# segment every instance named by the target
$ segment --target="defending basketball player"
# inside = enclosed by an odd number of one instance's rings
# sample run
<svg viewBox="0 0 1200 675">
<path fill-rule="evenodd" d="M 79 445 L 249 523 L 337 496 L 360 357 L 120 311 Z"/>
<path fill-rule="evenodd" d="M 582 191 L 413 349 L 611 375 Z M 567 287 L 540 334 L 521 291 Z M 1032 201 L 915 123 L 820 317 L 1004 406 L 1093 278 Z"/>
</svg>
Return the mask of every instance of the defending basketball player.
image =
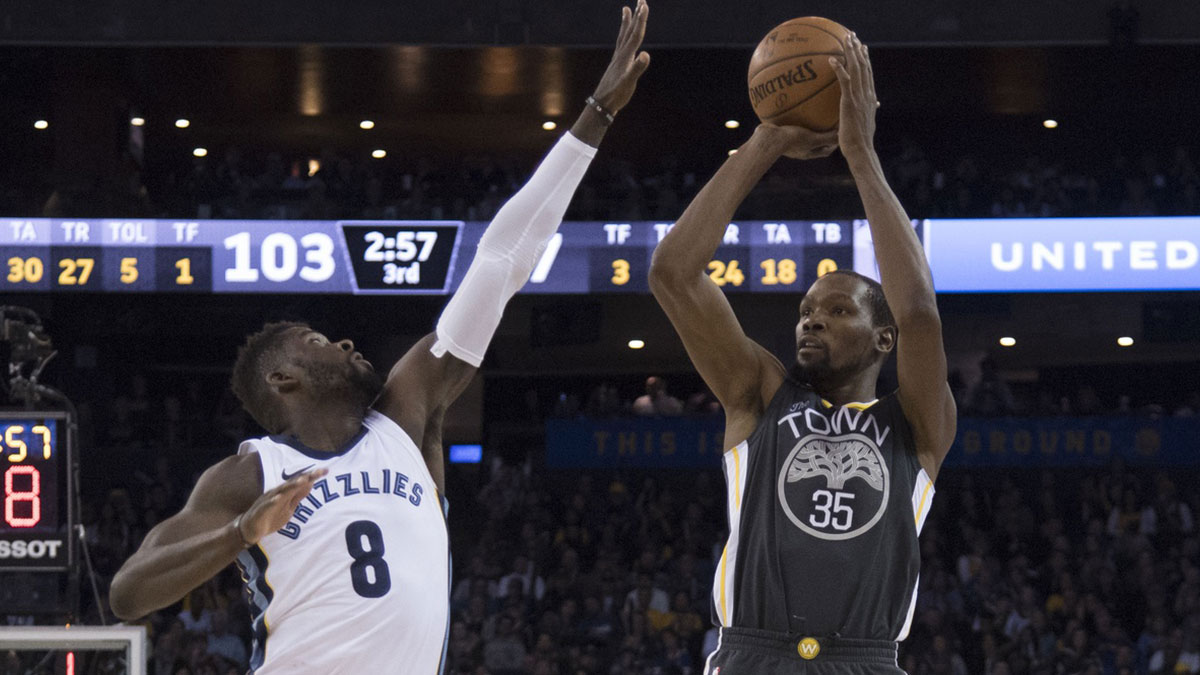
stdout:
<svg viewBox="0 0 1200 675">
<path fill-rule="evenodd" d="M 730 535 L 716 574 L 712 600 L 714 620 L 721 628 L 719 646 L 705 667 L 710 675 L 809 673 L 897 673 L 897 642 L 906 638 L 912 618 L 920 560 L 917 539 L 933 495 L 932 485 L 956 431 L 956 411 L 947 382 L 946 360 L 930 270 L 907 216 L 886 182 L 873 143 L 877 102 L 867 49 L 852 35 L 845 44 L 845 62 L 833 64 L 842 90 L 839 129 L 822 135 L 797 127 L 760 126 L 705 186 L 656 249 L 650 273 L 651 288 L 680 335 L 693 363 L 726 409 L 725 457 Z M 763 175 L 781 156 L 805 159 L 830 154 L 836 143 L 848 162 L 869 219 L 882 285 L 851 272 L 828 273 L 813 284 L 799 303 L 794 362 L 789 368 L 745 335 L 725 296 L 704 274 L 735 210 Z M 897 352 L 899 389 L 878 399 L 875 392 L 878 373 L 893 349 Z"/>
<path fill-rule="evenodd" d="M 171 604 L 237 559 L 251 599 L 255 642 L 250 671 L 257 673 L 394 673 L 421 675 L 441 672 L 449 624 L 449 551 L 444 510 L 443 413 L 475 374 L 508 300 L 523 286 L 556 228 L 612 119 L 629 101 L 650 57 L 640 50 L 649 10 L 644 0 L 635 9 L 623 8 L 620 32 L 612 60 L 580 117 L 545 158 L 527 184 L 503 206 L 485 232 L 468 272 L 432 332 L 410 349 L 383 380 L 348 340 L 333 342 L 302 323 L 269 324 L 246 341 L 234 369 L 232 386 L 245 407 L 272 436 L 244 441 L 237 454 L 211 467 L 200 478 L 183 510 L 154 528 L 112 581 L 111 602 L 115 614 L 128 620 Z"/>
</svg>

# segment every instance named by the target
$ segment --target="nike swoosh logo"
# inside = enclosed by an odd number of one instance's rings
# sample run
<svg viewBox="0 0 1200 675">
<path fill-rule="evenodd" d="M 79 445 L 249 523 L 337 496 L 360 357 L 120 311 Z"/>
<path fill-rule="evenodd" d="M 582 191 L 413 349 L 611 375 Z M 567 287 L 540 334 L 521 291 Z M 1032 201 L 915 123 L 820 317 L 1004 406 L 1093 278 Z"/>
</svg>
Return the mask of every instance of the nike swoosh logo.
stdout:
<svg viewBox="0 0 1200 675">
<path fill-rule="evenodd" d="M 283 470 L 281 475 L 283 480 L 286 481 L 313 468 L 316 465 L 314 464 L 289 474 L 286 470 Z"/>
</svg>

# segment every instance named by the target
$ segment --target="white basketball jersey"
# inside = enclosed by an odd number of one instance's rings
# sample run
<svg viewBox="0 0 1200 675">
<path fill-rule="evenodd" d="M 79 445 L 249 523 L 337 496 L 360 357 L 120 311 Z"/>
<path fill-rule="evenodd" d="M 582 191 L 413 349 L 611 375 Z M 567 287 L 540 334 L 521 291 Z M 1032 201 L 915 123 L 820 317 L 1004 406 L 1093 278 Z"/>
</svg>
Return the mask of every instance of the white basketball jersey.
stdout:
<svg viewBox="0 0 1200 675">
<path fill-rule="evenodd" d="M 448 635 L 450 563 L 445 507 L 417 446 L 395 422 L 380 413 L 369 410 L 361 432 L 337 453 L 326 453 L 306 448 L 294 439 L 275 436 L 243 441 L 238 454 L 258 453 L 263 470 L 265 491 L 308 469 L 325 468 L 329 472 L 300 503 L 289 523 L 240 555 L 238 561 L 250 600 L 254 641 L 250 670 L 257 675 L 282 673 L 434 675 L 441 672 Z"/>
</svg>

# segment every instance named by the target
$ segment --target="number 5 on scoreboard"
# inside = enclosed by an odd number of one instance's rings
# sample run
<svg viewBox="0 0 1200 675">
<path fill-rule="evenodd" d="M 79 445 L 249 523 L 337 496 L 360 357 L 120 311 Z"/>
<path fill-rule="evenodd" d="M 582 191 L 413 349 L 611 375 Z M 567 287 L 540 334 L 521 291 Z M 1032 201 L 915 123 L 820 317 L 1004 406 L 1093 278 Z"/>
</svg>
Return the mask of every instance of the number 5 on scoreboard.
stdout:
<svg viewBox="0 0 1200 675">
<path fill-rule="evenodd" d="M 4 436 L 4 442 L 7 447 L 15 451 L 15 453 L 8 456 L 8 460 L 12 463 L 18 463 L 24 461 L 27 455 L 27 444 L 22 440 L 14 436 L 24 433 L 25 427 L 17 425 L 7 427 Z"/>
<path fill-rule="evenodd" d="M 120 281 L 125 284 L 133 284 L 138 278 L 139 274 L 137 266 L 138 261 L 136 257 L 126 257 L 121 259 L 120 268 Z"/>
</svg>

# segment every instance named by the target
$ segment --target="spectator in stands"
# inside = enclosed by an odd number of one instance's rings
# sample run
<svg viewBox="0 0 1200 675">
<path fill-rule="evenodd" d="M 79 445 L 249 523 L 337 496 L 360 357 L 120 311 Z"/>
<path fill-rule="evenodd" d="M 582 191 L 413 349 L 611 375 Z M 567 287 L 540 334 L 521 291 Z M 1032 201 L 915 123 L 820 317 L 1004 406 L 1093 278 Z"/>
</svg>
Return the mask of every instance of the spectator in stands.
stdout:
<svg viewBox="0 0 1200 675">
<path fill-rule="evenodd" d="M 525 646 L 516 633 L 514 619 L 507 614 L 502 614 L 498 620 L 495 636 L 488 640 L 483 650 L 484 663 L 494 675 L 514 675 L 523 671 L 527 654 Z"/>
<path fill-rule="evenodd" d="M 651 376 L 646 381 L 645 393 L 633 402 L 633 413 L 640 416 L 676 416 L 682 414 L 683 408 L 681 401 L 668 393 L 666 380 L 658 376 Z"/>
<path fill-rule="evenodd" d="M 189 593 L 184 602 L 186 608 L 178 613 L 178 617 L 187 633 L 206 634 L 212 630 L 212 613 L 208 608 L 208 594 L 207 587 L 203 586 Z"/>
<path fill-rule="evenodd" d="M 526 599 L 541 600 L 545 593 L 545 583 L 542 577 L 536 574 L 533 561 L 524 555 L 517 555 L 514 559 L 510 573 L 501 579 L 497 587 L 498 598 L 510 595 L 516 588 L 518 593 Z"/>
<path fill-rule="evenodd" d="M 617 625 L 611 614 L 604 607 L 598 595 L 591 594 L 585 597 L 583 615 L 578 624 L 576 631 L 592 644 L 605 645 L 609 644 L 617 635 Z"/>
<path fill-rule="evenodd" d="M 225 609 L 218 609 L 211 613 L 211 629 L 208 634 L 208 653 L 221 657 L 243 669 L 248 665 L 248 656 L 246 647 L 242 639 L 230 632 L 228 614 Z"/>
<path fill-rule="evenodd" d="M 990 356 L 984 358 L 980 363 L 981 375 L 980 379 L 971 390 L 967 402 L 967 411 L 971 414 L 988 417 L 1010 415 L 1016 412 L 1013 396 L 1010 389 L 999 373 L 995 362 Z"/>
</svg>

